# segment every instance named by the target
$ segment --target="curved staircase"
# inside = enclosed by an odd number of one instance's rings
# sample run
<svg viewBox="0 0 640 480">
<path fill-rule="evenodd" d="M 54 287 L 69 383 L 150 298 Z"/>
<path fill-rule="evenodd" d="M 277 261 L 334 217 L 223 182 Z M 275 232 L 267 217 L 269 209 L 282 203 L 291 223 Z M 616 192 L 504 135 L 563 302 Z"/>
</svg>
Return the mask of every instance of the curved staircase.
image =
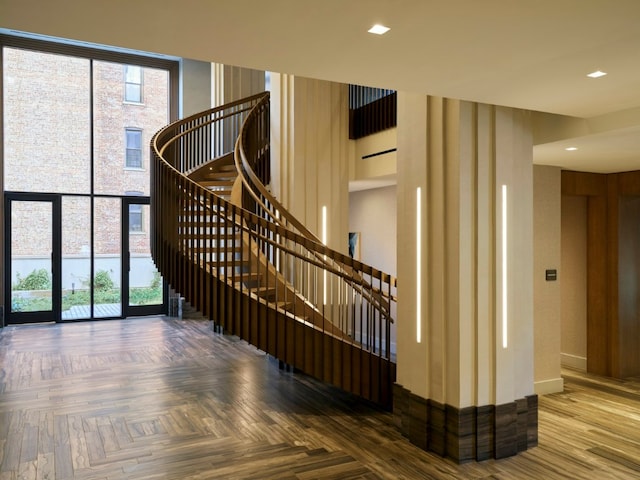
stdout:
<svg viewBox="0 0 640 480">
<path fill-rule="evenodd" d="M 218 327 L 245 340 L 296 369 L 388 408 L 391 404 L 391 391 L 396 372 L 391 345 L 391 326 L 395 310 L 396 279 L 328 248 L 289 213 L 269 192 L 269 93 L 263 93 L 197 114 L 171 124 L 156 134 L 152 141 L 152 254 L 159 269 L 170 284 Z"/>
</svg>

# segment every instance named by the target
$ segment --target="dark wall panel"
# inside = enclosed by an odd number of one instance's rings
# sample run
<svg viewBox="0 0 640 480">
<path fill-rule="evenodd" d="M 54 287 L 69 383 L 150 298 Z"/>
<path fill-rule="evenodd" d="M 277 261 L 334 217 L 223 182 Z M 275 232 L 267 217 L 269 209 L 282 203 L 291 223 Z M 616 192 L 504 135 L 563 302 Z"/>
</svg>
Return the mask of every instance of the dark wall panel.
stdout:
<svg viewBox="0 0 640 480">
<path fill-rule="evenodd" d="M 617 335 L 619 356 L 616 360 L 620 378 L 640 375 L 640 350 L 639 346 L 640 334 L 640 235 L 640 196 L 630 196 L 626 195 L 619 198 L 618 233 L 619 238 L 618 249 L 618 310 Z"/>
<path fill-rule="evenodd" d="M 587 297 L 587 370 L 591 373 L 621 378 L 640 375 L 640 171 L 614 174 L 599 174 L 562 171 L 562 195 L 587 196 Z"/>
</svg>

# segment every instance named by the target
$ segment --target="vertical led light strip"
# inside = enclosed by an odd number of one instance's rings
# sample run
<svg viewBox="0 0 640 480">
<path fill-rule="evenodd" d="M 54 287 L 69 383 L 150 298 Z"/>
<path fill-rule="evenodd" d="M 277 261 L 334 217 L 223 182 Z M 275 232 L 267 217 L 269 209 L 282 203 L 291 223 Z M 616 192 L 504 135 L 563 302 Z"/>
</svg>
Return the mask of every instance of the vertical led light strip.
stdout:
<svg viewBox="0 0 640 480">
<path fill-rule="evenodd" d="M 421 343 L 421 283 L 422 270 L 421 253 L 422 236 L 421 219 L 421 187 L 418 187 L 416 191 L 416 223 L 415 221 L 416 229 L 416 337 L 417 343 Z"/>
<path fill-rule="evenodd" d="M 326 206 L 322 206 L 322 242 L 326 247 L 327 241 L 327 210 Z M 326 269 L 323 272 L 323 304 L 327 304 L 327 274 Z M 326 254 L 323 259 L 326 260 Z"/>
<path fill-rule="evenodd" d="M 508 315 L 507 286 L 508 282 L 507 273 L 507 252 L 508 254 L 507 245 L 507 186 L 502 184 L 502 340 L 503 348 L 507 349 L 508 341 Z"/>
<path fill-rule="evenodd" d="M 275 251 L 276 251 L 275 257 L 276 269 L 279 273 L 280 269 L 280 253 L 278 247 L 280 243 L 280 235 L 276 233 L 276 247 Z M 275 215 L 276 219 L 279 220 L 280 218 L 279 210 L 276 210 Z"/>
</svg>

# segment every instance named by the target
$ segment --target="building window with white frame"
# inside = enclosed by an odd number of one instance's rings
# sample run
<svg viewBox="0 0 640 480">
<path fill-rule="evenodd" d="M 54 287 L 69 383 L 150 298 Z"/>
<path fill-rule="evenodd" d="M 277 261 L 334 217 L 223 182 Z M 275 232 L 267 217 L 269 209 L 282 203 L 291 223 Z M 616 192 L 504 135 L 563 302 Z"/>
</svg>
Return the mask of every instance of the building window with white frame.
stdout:
<svg viewBox="0 0 640 480">
<path fill-rule="evenodd" d="M 133 128 L 125 128 L 126 146 L 125 167 L 132 169 L 143 169 L 142 160 L 142 130 Z"/>
<path fill-rule="evenodd" d="M 125 81 L 125 87 L 124 98 L 125 102 L 138 103 L 142 103 L 143 72 L 141 67 L 137 66 L 125 65 L 125 75 L 124 73 Z"/>
<path fill-rule="evenodd" d="M 128 208 L 128 225 L 130 233 L 144 233 L 143 218 L 143 205 L 135 203 L 129 203 Z M 136 196 L 138 197 L 143 196 L 143 192 L 139 191 L 125 191 L 125 196 Z"/>
<path fill-rule="evenodd" d="M 143 233 L 142 210 L 142 205 L 138 204 L 129 204 L 129 233 Z"/>
</svg>

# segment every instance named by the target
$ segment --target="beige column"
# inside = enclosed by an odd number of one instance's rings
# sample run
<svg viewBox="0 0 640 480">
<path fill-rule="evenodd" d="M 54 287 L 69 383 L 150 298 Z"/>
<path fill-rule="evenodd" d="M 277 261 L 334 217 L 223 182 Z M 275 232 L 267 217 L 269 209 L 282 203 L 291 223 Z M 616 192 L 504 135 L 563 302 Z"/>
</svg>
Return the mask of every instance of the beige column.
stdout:
<svg viewBox="0 0 640 480">
<path fill-rule="evenodd" d="M 212 107 L 216 107 L 228 103 L 265 91 L 265 72 L 246 68 L 232 66 L 216 63 L 211 63 L 211 95 Z"/>
<path fill-rule="evenodd" d="M 285 207 L 300 221 L 320 238 L 322 238 L 322 208 L 327 207 L 327 246 L 346 254 L 348 233 L 348 178 L 349 156 L 348 121 L 348 90 L 347 85 L 286 75 L 271 73 L 271 108 L 272 190 Z"/>
<path fill-rule="evenodd" d="M 398 244 L 405 246 L 398 249 L 398 344 L 397 410 L 402 428 L 417 445 L 461 461 L 507 456 L 534 444 L 537 398 L 533 394 L 533 230 L 532 153 L 530 114 L 524 111 L 428 96 L 398 93 Z"/>
<path fill-rule="evenodd" d="M 211 107 L 215 108 L 265 91 L 265 72 L 246 68 L 232 66 L 216 63 L 211 63 Z M 223 121 L 224 134 L 221 140 L 225 152 L 232 152 L 235 146 L 235 142 L 239 132 L 240 125 L 230 118 Z"/>
</svg>

